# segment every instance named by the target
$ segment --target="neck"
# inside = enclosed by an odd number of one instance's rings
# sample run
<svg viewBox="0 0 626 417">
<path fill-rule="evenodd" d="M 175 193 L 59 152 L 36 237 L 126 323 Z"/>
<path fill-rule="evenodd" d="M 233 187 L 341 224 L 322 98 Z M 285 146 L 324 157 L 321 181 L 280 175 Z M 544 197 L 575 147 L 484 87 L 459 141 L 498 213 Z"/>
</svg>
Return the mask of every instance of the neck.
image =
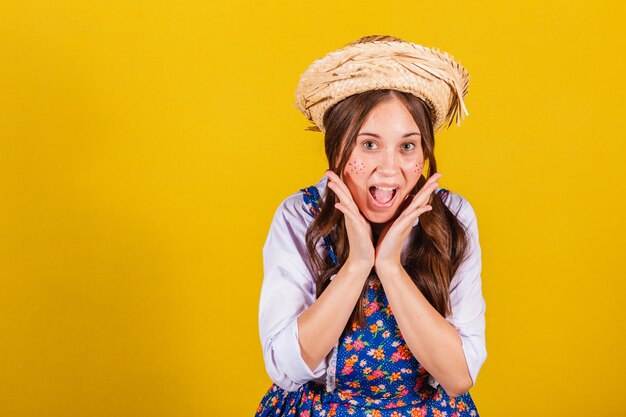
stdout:
<svg viewBox="0 0 626 417">
<path fill-rule="evenodd" d="M 380 235 L 386 224 L 384 223 L 370 223 L 372 229 L 374 244 L 376 244 Z"/>
</svg>

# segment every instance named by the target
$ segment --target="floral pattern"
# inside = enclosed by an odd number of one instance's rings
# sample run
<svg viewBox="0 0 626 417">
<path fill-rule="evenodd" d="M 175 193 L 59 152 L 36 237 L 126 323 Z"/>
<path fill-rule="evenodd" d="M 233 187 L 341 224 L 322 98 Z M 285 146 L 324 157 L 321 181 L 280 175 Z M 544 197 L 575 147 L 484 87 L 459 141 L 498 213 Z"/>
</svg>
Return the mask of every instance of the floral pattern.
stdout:
<svg viewBox="0 0 626 417">
<path fill-rule="evenodd" d="M 450 397 L 439 384 L 435 389 L 428 382 L 429 374 L 414 357 L 405 342 L 388 303 L 382 286 L 378 280 L 374 280 L 369 285 L 367 299 L 363 300 L 367 325 L 360 329 L 357 323 L 352 323 L 352 334 L 343 334 L 338 350 L 336 388 L 333 392 L 326 392 L 324 385 L 310 381 L 293 392 L 288 392 L 273 384 L 262 399 L 254 417 L 277 416 L 332 417 L 356 416 L 371 417 L 422 417 L 426 416 L 443 417 L 454 417 L 479 416 L 469 391 L 457 397 Z"/>
<path fill-rule="evenodd" d="M 273 383 L 262 399 L 254 417 L 279 416 L 326 417 L 400 417 L 404 416 L 415 417 L 456 417 L 479 416 L 469 391 L 457 397 L 449 397 L 439 384 L 435 389 L 428 382 L 429 374 L 414 357 L 405 342 L 389 305 L 380 281 L 370 281 L 367 297 L 364 301 L 366 324 L 362 330 L 357 323 L 352 323 L 352 333 L 342 335 L 337 353 L 337 366 L 336 389 L 329 393 L 324 386 L 311 380 L 293 392 L 285 391 Z M 305 203 L 314 218 L 319 212 L 319 195 L 315 185 L 302 190 Z M 333 262 L 337 264 L 331 239 L 324 237 L 325 243 Z M 436 193 L 444 201 L 449 194 L 448 190 L 442 188 Z"/>
</svg>

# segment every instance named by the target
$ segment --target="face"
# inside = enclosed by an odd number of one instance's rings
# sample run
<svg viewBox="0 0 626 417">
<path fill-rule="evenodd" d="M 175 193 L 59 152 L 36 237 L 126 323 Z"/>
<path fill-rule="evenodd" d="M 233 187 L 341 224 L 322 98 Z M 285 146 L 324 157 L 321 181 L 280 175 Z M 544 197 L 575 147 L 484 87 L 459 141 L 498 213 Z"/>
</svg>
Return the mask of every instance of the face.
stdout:
<svg viewBox="0 0 626 417">
<path fill-rule="evenodd" d="M 368 115 L 358 134 L 353 150 L 343 171 L 343 180 L 349 189 L 355 202 L 364 216 L 372 223 L 382 224 L 394 219 L 404 200 L 415 185 L 421 175 L 424 164 L 420 130 L 411 115 L 399 99 L 395 98 L 379 104 Z"/>
</svg>

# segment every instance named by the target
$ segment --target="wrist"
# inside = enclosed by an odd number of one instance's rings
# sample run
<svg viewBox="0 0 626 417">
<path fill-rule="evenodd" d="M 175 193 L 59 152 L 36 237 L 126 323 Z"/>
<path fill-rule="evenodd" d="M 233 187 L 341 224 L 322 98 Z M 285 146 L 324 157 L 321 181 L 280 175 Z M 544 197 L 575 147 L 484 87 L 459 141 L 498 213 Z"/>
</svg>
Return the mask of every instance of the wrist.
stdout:
<svg viewBox="0 0 626 417">
<path fill-rule="evenodd" d="M 360 261 L 356 261 L 348 257 L 342 269 L 346 269 L 350 275 L 362 276 L 363 278 L 367 278 L 372 270 L 373 266 L 371 263 Z"/>
<path fill-rule="evenodd" d="M 403 267 L 400 262 L 380 262 L 375 265 L 376 272 L 380 279 L 383 279 L 387 277 L 397 276 L 405 271 Z"/>
</svg>

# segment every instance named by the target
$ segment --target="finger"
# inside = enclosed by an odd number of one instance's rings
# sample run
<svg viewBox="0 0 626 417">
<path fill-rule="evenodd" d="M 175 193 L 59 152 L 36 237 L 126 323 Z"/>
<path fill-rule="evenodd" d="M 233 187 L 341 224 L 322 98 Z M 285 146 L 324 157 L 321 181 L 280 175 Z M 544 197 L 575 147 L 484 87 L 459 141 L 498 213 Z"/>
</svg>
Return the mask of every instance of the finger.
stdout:
<svg viewBox="0 0 626 417">
<path fill-rule="evenodd" d="M 436 172 L 430 176 L 426 182 L 427 183 L 431 181 L 437 181 L 442 177 L 442 173 L 438 172 Z"/>
<path fill-rule="evenodd" d="M 417 219 L 423 212 L 431 210 L 433 207 L 428 204 L 433 192 L 435 191 L 438 186 L 438 179 L 441 178 L 442 174 L 437 172 L 430 176 L 426 182 L 415 195 L 408 195 L 403 203 L 400 210 L 400 214 L 397 219 L 398 224 L 402 223 L 404 219 L 410 216 L 413 217 L 412 226 L 416 226 Z M 423 207 L 430 207 L 424 210 Z"/>
<path fill-rule="evenodd" d="M 358 212 L 358 208 L 354 202 L 353 198 L 352 198 L 351 194 L 346 194 L 336 182 L 329 180 L 327 187 L 331 189 L 336 195 L 339 201 L 344 204 L 346 208 L 350 210 L 356 214 Z"/>
<path fill-rule="evenodd" d="M 358 223 L 360 219 L 357 216 L 353 211 L 348 208 L 345 204 L 341 203 L 337 203 L 333 206 L 342 212 L 346 218 L 346 220 L 350 220 L 352 222 L 356 222 Z"/>
<path fill-rule="evenodd" d="M 419 193 L 413 196 L 411 203 L 404 210 L 399 217 L 411 215 L 417 208 L 429 205 L 432 194 L 436 189 L 438 185 L 436 182 L 423 186 Z"/>
<path fill-rule="evenodd" d="M 422 189 L 432 186 L 434 183 L 437 187 L 439 179 L 442 177 L 442 174 L 438 172 L 430 176 L 423 186 L 422 185 Z"/>
<path fill-rule="evenodd" d="M 401 218 L 399 217 L 397 221 L 398 225 L 400 228 L 404 227 L 411 228 L 417 225 L 417 220 L 421 214 L 432 210 L 432 205 L 425 205 L 417 208 L 411 212 L 406 214 Z"/>
<path fill-rule="evenodd" d="M 403 201 L 400 206 L 398 210 L 399 210 L 399 213 L 401 213 L 409 207 L 415 196 L 411 194 L 408 194 Z"/>
<path fill-rule="evenodd" d="M 358 208 L 347 185 L 333 172 L 329 170 L 326 173 L 330 181 L 327 184 L 339 198 L 341 202 L 345 204 L 350 208 L 356 213 L 360 212 Z"/>
<path fill-rule="evenodd" d="M 430 196 L 432 192 L 437 189 L 438 183 L 434 182 L 429 183 L 427 182 L 420 190 L 416 195 L 408 194 L 405 198 L 398 210 L 399 214 L 398 218 L 409 214 L 413 212 L 416 208 L 425 204 L 429 202 Z"/>
<path fill-rule="evenodd" d="M 372 236 L 372 231 L 370 226 L 365 222 L 363 222 L 361 218 L 357 218 L 357 216 L 344 205 L 341 203 L 336 203 L 335 207 L 343 213 L 345 218 L 346 229 L 349 236 L 355 233 L 359 234 L 363 232 L 359 230 L 364 226 L 366 227 L 365 232 L 371 242 Z"/>
<path fill-rule="evenodd" d="M 338 185 L 342 192 L 343 191 L 345 195 L 346 194 L 351 196 L 349 189 L 342 179 L 336 174 L 332 171 L 328 170 L 330 171 L 326 171 L 327 176 L 330 178 L 328 179 Z"/>
<path fill-rule="evenodd" d="M 381 234 L 379 238 L 379 242 L 381 242 L 387 234 L 393 233 L 393 235 L 404 241 L 411 231 L 416 224 L 418 219 L 420 215 L 432 209 L 432 206 L 426 205 L 427 206 L 422 206 L 417 209 L 409 215 L 406 215 L 395 220 L 390 226 L 385 228 Z"/>
<path fill-rule="evenodd" d="M 415 226 L 420 216 L 425 213 L 432 210 L 432 206 L 430 205 L 426 205 L 419 208 L 409 215 L 407 220 L 410 225 Z"/>
<path fill-rule="evenodd" d="M 418 197 L 423 194 L 424 191 L 434 186 L 436 188 L 438 185 L 438 180 L 441 178 L 442 174 L 440 173 L 436 173 L 432 175 L 429 178 L 416 194 L 415 196 Z"/>
<path fill-rule="evenodd" d="M 432 182 L 430 183 L 426 183 L 412 199 L 411 203 L 406 208 L 405 212 L 411 212 L 417 207 L 421 206 L 428 203 L 431 196 L 438 186 L 438 182 Z"/>
</svg>

